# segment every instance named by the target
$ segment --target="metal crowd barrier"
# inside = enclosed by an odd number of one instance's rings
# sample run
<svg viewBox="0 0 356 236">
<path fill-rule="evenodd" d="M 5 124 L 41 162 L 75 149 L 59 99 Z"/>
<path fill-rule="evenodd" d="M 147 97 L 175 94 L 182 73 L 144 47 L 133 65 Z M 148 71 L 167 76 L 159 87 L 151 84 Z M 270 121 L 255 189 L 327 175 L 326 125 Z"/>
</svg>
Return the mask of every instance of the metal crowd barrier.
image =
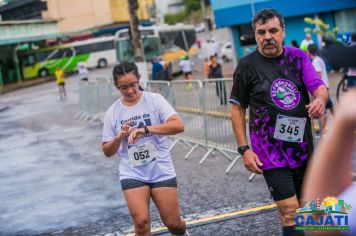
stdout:
<svg viewBox="0 0 356 236">
<path fill-rule="evenodd" d="M 232 79 L 226 78 L 220 79 L 189 80 L 159 81 L 148 81 L 143 84 L 147 91 L 158 93 L 162 95 L 175 109 L 180 115 L 185 125 L 185 132 L 174 136 L 174 140 L 169 149 L 170 150 L 179 142 L 189 145 L 190 149 L 184 158 L 188 159 L 191 154 L 199 147 L 205 148 L 206 152 L 199 163 L 201 164 L 211 155 L 215 155 L 215 152 L 219 152 L 231 162 L 225 172 L 228 173 L 242 156 L 237 151 L 237 145 L 232 128 L 230 110 L 230 105 L 228 102 L 228 97 L 232 87 Z M 79 86 L 80 106 L 80 111 L 76 116 L 76 118 L 93 121 L 102 121 L 105 112 L 115 100 L 120 97 L 119 91 L 114 87 L 112 79 L 107 77 L 100 77 L 94 82 L 80 82 Z M 250 181 L 256 176 L 253 173 L 248 180 Z M 315 131 L 315 124 L 312 129 Z M 321 127 L 320 120 L 319 127 Z"/>
</svg>

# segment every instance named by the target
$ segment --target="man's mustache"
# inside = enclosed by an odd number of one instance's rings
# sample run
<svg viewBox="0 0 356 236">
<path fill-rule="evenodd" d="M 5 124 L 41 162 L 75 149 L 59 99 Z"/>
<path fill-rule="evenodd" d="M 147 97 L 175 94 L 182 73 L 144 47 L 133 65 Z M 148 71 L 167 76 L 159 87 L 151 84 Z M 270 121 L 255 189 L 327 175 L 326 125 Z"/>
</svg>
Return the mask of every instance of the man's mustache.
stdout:
<svg viewBox="0 0 356 236">
<path fill-rule="evenodd" d="M 263 47 L 267 46 L 272 45 L 276 47 L 278 46 L 276 42 L 273 40 L 265 40 L 263 44 Z"/>
</svg>

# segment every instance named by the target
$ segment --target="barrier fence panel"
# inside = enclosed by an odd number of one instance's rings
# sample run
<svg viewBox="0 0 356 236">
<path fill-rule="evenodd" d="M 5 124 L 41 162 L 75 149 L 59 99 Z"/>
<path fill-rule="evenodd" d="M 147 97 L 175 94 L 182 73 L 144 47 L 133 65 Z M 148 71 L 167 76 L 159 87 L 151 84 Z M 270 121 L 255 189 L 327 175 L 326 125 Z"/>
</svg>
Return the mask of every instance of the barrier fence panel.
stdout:
<svg viewBox="0 0 356 236">
<path fill-rule="evenodd" d="M 112 92 L 114 84 L 112 83 L 110 78 L 106 77 L 100 77 L 96 79 L 97 86 L 98 102 L 98 112 L 101 113 L 105 113 L 105 112 L 110 106 L 113 102 L 113 96 L 112 98 L 113 90 Z"/>
<path fill-rule="evenodd" d="M 166 81 L 147 81 L 144 86 L 146 89 L 148 91 L 160 94 L 171 104 L 173 104 L 172 94 L 171 93 L 170 82 Z"/>
<path fill-rule="evenodd" d="M 206 135 L 207 141 L 207 145 L 214 148 L 218 151 L 222 153 L 225 157 L 231 161 L 234 160 L 225 172 L 227 173 L 241 156 L 241 155 L 237 153 L 237 145 L 232 128 L 230 110 L 231 106 L 228 102 L 228 98 L 232 87 L 232 79 L 226 78 L 221 78 L 219 79 L 209 79 L 203 80 L 203 90 L 205 105 L 205 125 L 208 126 Z M 235 157 L 234 159 L 227 153 L 232 153 Z"/>
<path fill-rule="evenodd" d="M 184 158 L 188 158 L 193 151 L 199 146 L 206 147 L 206 130 L 204 124 L 204 112 L 202 104 L 203 102 L 203 91 L 202 82 L 199 80 L 177 80 L 171 82 L 171 92 L 173 101 L 173 105 L 176 111 L 179 112 L 180 116 L 184 122 L 185 126 L 185 132 L 177 135 L 178 140 L 177 138 L 176 142 L 182 141 L 188 144 L 193 143 L 190 150 Z M 172 144 L 171 148 L 174 146 Z M 210 150 L 207 151 L 210 153 Z"/>
</svg>

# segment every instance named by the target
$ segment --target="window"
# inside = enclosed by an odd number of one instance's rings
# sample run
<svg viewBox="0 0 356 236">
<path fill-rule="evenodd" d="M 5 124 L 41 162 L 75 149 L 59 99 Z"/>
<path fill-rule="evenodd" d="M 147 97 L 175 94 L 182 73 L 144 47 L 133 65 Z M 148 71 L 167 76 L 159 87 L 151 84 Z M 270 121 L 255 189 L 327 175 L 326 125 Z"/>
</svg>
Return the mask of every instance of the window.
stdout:
<svg viewBox="0 0 356 236">
<path fill-rule="evenodd" d="M 254 32 L 251 24 L 246 24 L 238 26 L 238 29 L 240 37 L 240 42 L 241 46 L 255 45 L 256 44 Z"/>
</svg>

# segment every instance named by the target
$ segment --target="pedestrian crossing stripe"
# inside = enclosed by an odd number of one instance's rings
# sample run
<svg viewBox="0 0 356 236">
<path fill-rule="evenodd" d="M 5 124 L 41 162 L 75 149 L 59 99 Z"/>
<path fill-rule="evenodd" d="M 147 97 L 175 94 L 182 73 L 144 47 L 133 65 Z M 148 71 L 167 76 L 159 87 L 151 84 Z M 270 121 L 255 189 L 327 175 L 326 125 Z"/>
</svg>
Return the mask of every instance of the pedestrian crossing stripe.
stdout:
<svg viewBox="0 0 356 236">
<path fill-rule="evenodd" d="M 210 221 L 214 221 L 221 220 L 226 218 L 230 218 L 251 213 L 267 210 L 273 209 L 277 207 L 277 206 L 274 202 L 273 204 L 258 206 L 260 207 L 249 208 L 233 212 L 216 215 L 214 216 L 197 219 L 186 222 L 187 227 L 188 229 L 190 225 L 195 225 L 205 223 L 209 223 Z M 169 229 L 166 227 L 159 227 L 151 229 L 151 233 L 159 232 L 163 231 L 167 231 Z M 132 233 L 131 233 L 126 235 L 127 236 L 133 236 L 136 234 Z"/>
</svg>

